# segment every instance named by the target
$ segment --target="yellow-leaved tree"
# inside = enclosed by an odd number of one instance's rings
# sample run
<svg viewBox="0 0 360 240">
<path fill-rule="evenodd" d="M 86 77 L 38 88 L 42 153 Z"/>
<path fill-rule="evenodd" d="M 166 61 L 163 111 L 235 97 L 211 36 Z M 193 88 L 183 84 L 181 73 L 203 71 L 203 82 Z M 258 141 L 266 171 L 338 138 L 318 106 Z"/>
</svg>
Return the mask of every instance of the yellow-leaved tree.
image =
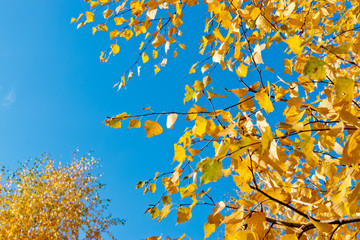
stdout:
<svg viewBox="0 0 360 240">
<path fill-rule="evenodd" d="M 0 202 L 0 239 L 103 239 L 104 236 L 109 236 L 113 239 L 113 235 L 109 232 L 109 228 L 118 224 L 124 224 L 125 221 L 104 215 L 109 200 L 100 199 L 99 191 L 103 186 L 92 172 L 97 166 L 98 161 L 92 157 L 86 156 L 79 159 L 74 158 L 70 164 L 64 165 L 57 163 L 47 156 L 42 158 L 28 161 L 15 171 L 6 173 L 3 167 L 2 174 Z"/>
<path fill-rule="evenodd" d="M 204 224 L 205 239 L 217 231 L 223 231 L 224 239 L 357 239 L 360 227 L 360 169 L 360 107 L 359 103 L 360 49 L 360 1 L 350 0 L 206 0 L 200 2 L 196 0 L 86 0 L 89 4 L 89 10 L 70 21 L 78 23 L 78 28 L 93 23 L 93 32 L 102 31 L 110 35 L 111 42 L 108 49 L 101 53 L 100 60 L 104 62 L 121 51 L 119 46 L 133 39 L 142 39 L 136 59 L 117 84 L 120 90 L 143 64 L 153 61 L 160 62 L 154 66 L 155 75 L 165 66 L 169 57 L 181 57 L 182 52 L 186 52 L 186 47 L 181 41 L 181 36 L 186 33 L 183 22 L 199 21 L 202 15 L 187 15 L 187 12 L 207 12 L 203 19 L 204 30 L 199 40 L 199 54 L 191 65 L 189 74 L 194 77 L 193 85 L 186 85 L 184 103 L 189 107 L 187 112 L 180 112 L 175 109 L 169 112 L 122 113 L 106 120 L 105 125 L 118 129 L 128 121 L 129 128 L 139 128 L 143 125 L 149 138 L 163 133 L 163 127 L 172 128 L 176 120 L 183 121 L 188 126 L 174 146 L 174 161 L 179 162 L 170 174 L 158 174 L 148 181 L 140 181 L 137 186 L 151 192 L 156 190 L 155 180 L 160 180 L 165 191 L 161 199 L 147 210 L 154 219 L 162 220 L 171 212 L 177 212 L 177 224 L 191 220 L 193 209 L 200 205 L 213 205 L 213 210 Z M 224 178 L 231 179 L 239 193 L 227 199 L 213 199 L 208 184 L 214 184 Z M 271 54 L 276 61 L 262 60 L 266 53 Z M 201 75 L 202 80 L 194 79 Z M 148 239 L 161 239 L 155 236 Z"/>
</svg>

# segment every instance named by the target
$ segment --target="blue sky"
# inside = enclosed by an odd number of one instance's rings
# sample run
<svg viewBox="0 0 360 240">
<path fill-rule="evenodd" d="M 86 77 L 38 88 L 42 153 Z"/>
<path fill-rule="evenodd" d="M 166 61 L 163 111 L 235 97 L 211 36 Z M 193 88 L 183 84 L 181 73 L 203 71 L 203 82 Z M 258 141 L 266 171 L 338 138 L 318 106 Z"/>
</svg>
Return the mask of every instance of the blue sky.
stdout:
<svg viewBox="0 0 360 240">
<path fill-rule="evenodd" d="M 130 131 L 112 129 L 103 125 L 103 121 L 109 116 L 123 112 L 133 113 L 140 112 L 142 108 L 150 106 L 158 111 L 171 110 L 170 106 L 179 105 L 178 110 L 185 110 L 182 102 L 185 82 L 190 82 L 187 72 L 190 66 L 189 61 L 183 69 L 178 69 L 175 63 L 169 62 L 167 71 L 161 71 L 155 79 L 152 65 L 143 66 L 141 74 L 143 78 L 136 78 L 128 85 L 127 90 L 118 92 L 112 87 L 129 65 L 131 59 L 135 59 L 134 51 L 121 46 L 121 52 L 105 64 L 99 62 L 100 52 L 109 46 L 108 34 L 100 33 L 93 36 L 89 27 L 77 30 L 75 25 L 70 25 L 70 19 L 77 16 L 81 12 L 87 10 L 88 5 L 82 1 L 55 1 L 41 0 L 33 2 L 25 1 L 21 2 L 7 1 L 2 8 L 0 16 L 3 26 L 0 41 L 1 60 L 0 83 L 0 162 L 13 170 L 21 161 L 37 157 L 46 152 L 51 154 L 53 158 L 68 162 L 72 152 L 79 148 L 80 155 L 94 149 L 93 157 L 102 158 L 103 174 L 101 181 L 107 185 L 103 196 L 112 200 L 110 211 L 113 215 L 127 220 L 126 225 L 112 230 L 118 239 L 144 239 L 148 236 L 161 234 L 178 237 L 184 232 L 192 235 L 193 239 L 203 239 L 202 227 L 207 216 L 176 226 L 175 214 L 171 214 L 166 220 L 160 223 L 151 220 L 150 215 L 143 215 L 148 205 L 158 198 L 143 195 L 141 190 L 135 190 L 136 181 L 150 178 L 158 171 L 168 171 L 172 169 L 173 143 L 177 141 L 181 130 L 167 131 L 157 138 L 147 139 L 144 128 Z M 174 74 L 175 69 L 179 74 Z"/>
<path fill-rule="evenodd" d="M 110 45 L 108 33 L 97 33 L 93 37 L 90 26 L 77 30 L 75 25 L 70 25 L 70 19 L 87 10 L 88 4 L 79 0 L 67 0 L 59 1 L 39 0 L 37 1 L 5 1 L 1 9 L 2 35 L 0 39 L 0 50 L 2 54 L 0 61 L 0 162 L 11 168 L 18 166 L 18 162 L 37 157 L 46 152 L 56 159 L 67 161 L 71 158 L 71 153 L 79 149 L 81 155 L 93 149 L 93 156 L 102 159 L 103 173 L 101 180 L 106 186 L 103 196 L 112 200 L 109 210 L 114 216 L 126 219 L 126 225 L 113 229 L 115 236 L 120 239 L 144 239 L 149 236 L 164 234 L 163 236 L 180 237 L 183 232 L 195 239 L 203 239 L 203 225 L 212 208 L 200 208 L 193 213 L 193 218 L 187 223 L 177 225 L 174 212 L 160 223 L 151 220 L 150 215 L 143 215 L 148 205 L 157 201 L 160 195 L 143 195 L 141 190 L 135 190 L 136 181 L 152 178 L 156 171 L 165 172 L 172 169 L 173 145 L 181 135 L 182 125 L 176 122 L 174 130 L 165 130 L 162 135 L 147 140 L 144 128 L 129 130 L 116 130 L 102 125 L 107 116 L 111 116 L 124 112 L 135 114 L 140 113 L 142 108 L 150 106 L 157 111 L 186 111 L 187 107 L 183 105 L 184 85 L 193 83 L 196 78 L 188 75 L 189 67 L 199 59 L 191 53 L 198 51 L 199 36 L 202 32 L 203 21 L 185 22 L 183 43 L 187 44 L 187 52 L 179 51 L 179 58 L 172 60 L 170 56 L 167 68 L 154 77 L 152 63 L 142 66 L 141 78 L 132 79 L 125 91 L 118 92 L 112 87 L 136 57 L 135 53 L 137 45 L 120 46 L 120 53 L 105 64 L 99 62 L 99 53 Z M 200 17 L 206 12 L 197 5 L 190 15 Z M 158 122 L 164 124 L 166 120 L 163 116 Z M 224 74 L 222 82 L 229 81 Z M 216 234 L 208 239 L 217 239 Z M 273 64 L 279 64 L 269 57 Z M 222 196 L 227 191 L 219 191 Z"/>
</svg>

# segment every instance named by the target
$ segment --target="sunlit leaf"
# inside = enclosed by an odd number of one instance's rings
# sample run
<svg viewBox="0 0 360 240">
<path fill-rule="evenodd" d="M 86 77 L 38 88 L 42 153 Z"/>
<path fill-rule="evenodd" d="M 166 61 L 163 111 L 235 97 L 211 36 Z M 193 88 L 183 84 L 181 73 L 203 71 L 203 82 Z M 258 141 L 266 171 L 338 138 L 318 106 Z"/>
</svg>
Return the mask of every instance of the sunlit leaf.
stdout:
<svg viewBox="0 0 360 240">
<path fill-rule="evenodd" d="M 155 121 L 146 120 L 145 123 L 144 127 L 146 131 L 147 137 L 148 138 L 155 136 L 156 136 L 162 133 L 163 131 L 162 127 Z"/>
<path fill-rule="evenodd" d="M 177 214 L 177 223 L 183 223 L 187 221 L 192 217 L 191 210 L 189 208 L 185 207 L 181 207 L 183 206 L 179 207 Z"/>
<path fill-rule="evenodd" d="M 215 182 L 221 178 L 222 176 L 222 162 L 215 159 L 207 158 L 203 160 L 202 159 L 203 164 L 202 166 L 202 170 L 203 174 L 201 178 L 201 183 L 202 185 L 207 183 L 210 182 Z"/>
</svg>

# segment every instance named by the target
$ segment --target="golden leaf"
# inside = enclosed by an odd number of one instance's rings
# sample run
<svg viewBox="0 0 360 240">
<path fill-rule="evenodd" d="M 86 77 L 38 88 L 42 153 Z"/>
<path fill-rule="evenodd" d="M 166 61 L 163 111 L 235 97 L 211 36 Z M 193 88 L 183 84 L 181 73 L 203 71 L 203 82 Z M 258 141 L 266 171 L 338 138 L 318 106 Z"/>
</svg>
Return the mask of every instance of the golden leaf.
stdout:
<svg viewBox="0 0 360 240">
<path fill-rule="evenodd" d="M 105 121 L 105 126 L 108 126 L 114 128 L 120 129 L 121 127 L 121 120 L 116 118 L 112 118 Z"/>
<path fill-rule="evenodd" d="M 288 74 L 292 75 L 292 68 L 293 64 L 291 59 L 284 59 L 284 63 L 285 69 L 284 73 L 288 73 Z"/>
<path fill-rule="evenodd" d="M 113 10 L 109 9 L 108 9 L 103 12 L 103 16 L 106 20 L 107 19 L 113 14 Z"/>
<path fill-rule="evenodd" d="M 239 240 L 257 240 L 256 234 L 252 231 L 248 230 L 238 230 L 236 234 L 234 239 Z"/>
<path fill-rule="evenodd" d="M 148 138 L 159 135 L 159 134 L 163 133 L 163 130 L 161 126 L 155 121 L 147 120 L 146 122 L 145 120 L 145 125 L 144 127 L 146 131 L 147 137 Z"/>
<path fill-rule="evenodd" d="M 215 233 L 216 225 L 212 223 L 211 223 L 205 223 L 204 228 L 204 239 L 208 238 L 214 231 Z"/>
<path fill-rule="evenodd" d="M 190 74 L 195 73 L 196 72 L 195 67 L 198 63 L 196 63 L 192 65 L 190 70 L 189 73 Z"/>
<path fill-rule="evenodd" d="M 153 50 L 153 59 L 156 59 L 158 55 L 158 51 Z"/>
<path fill-rule="evenodd" d="M 154 193 L 156 191 L 156 187 L 155 183 L 151 183 L 153 184 L 150 184 L 149 188 L 151 193 Z"/>
<path fill-rule="evenodd" d="M 349 140 L 345 145 L 344 149 L 343 150 L 343 155 L 341 159 L 340 164 L 352 165 L 360 163 L 360 128 L 353 133 Z"/>
<path fill-rule="evenodd" d="M 112 44 L 111 47 L 113 55 L 117 55 L 115 54 L 119 53 L 120 49 L 120 47 L 116 44 Z"/>
<path fill-rule="evenodd" d="M 183 223 L 187 221 L 192 217 L 191 210 L 189 208 L 181 206 L 182 207 L 179 207 L 177 214 L 177 223 Z"/>
<path fill-rule="evenodd" d="M 108 27 L 104 24 L 100 24 L 96 27 L 101 31 L 108 31 Z"/>
<path fill-rule="evenodd" d="M 174 157 L 174 161 L 183 162 L 185 160 L 186 156 L 185 149 L 184 150 L 183 146 L 176 144 L 174 144 L 174 151 L 175 155 Z"/>
<path fill-rule="evenodd" d="M 297 236 L 295 235 L 297 234 L 287 234 L 283 236 L 282 235 L 281 240 L 298 240 Z"/>
<path fill-rule="evenodd" d="M 236 70 L 237 75 L 240 77 L 245 77 L 247 76 L 248 66 L 245 65 L 241 63 L 240 65 Z"/>
<path fill-rule="evenodd" d="M 265 110 L 268 114 L 274 111 L 274 108 L 269 96 L 268 95 L 267 93 L 263 92 L 258 92 L 255 94 L 255 98 L 258 102 L 261 108 Z"/>
<path fill-rule="evenodd" d="M 161 69 L 157 66 L 159 65 L 154 65 L 155 68 L 154 71 L 156 75 L 160 70 Z"/>
<path fill-rule="evenodd" d="M 89 22 L 94 22 L 94 13 L 90 12 L 86 12 L 86 16 L 87 22 L 88 22 L 91 23 Z"/>
<path fill-rule="evenodd" d="M 162 209 L 159 214 L 159 220 L 158 218 L 159 223 L 164 217 L 165 219 L 170 212 L 170 209 L 172 205 L 173 204 L 167 204 L 169 205 L 165 205 Z"/>
<path fill-rule="evenodd" d="M 141 122 L 139 120 L 135 119 L 130 119 L 129 125 L 128 129 L 135 128 L 140 128 L 141 126 Z"/>
<path fill-rule="evenodd" d="M 316 228 L 321 232 L 330 233 L 332 232 L 334 228 L 333 227 L 331 224 L 324 223 L 317 221 L 316 221 L 311 218 L 310 219 L 311 223 L 313 223 Z"/>
<path fill-rule="evenodd" d="M 297 35 L 294 35 L 283 41 L 287 43 L 290 49 L 290 51 L 289 53 L 293 52 L 295 54 L 301 54 L 304 47 L 302 44 L 303 43 L 301 38 Z"/>
<path fill-rule="evenodd" d="M 143 63 L 146 63 L 149 59 L 148 55 L 144 52 L 143 51 L 142 58 Z"/>
<path fill-rule="evenodd" d="M 122 17 L 115 17 L 114 20 L 116 24 L 116 25 L 120 25 L 124 23 L 124 22 L 128 22 L 128 20 L 127 20 Z"/>
<path fill-rule="evenodd" d="M 93 1 L 91 1 L 90 5 L 91 9 L 97 6 L 98 6 L 99 2 Z"/>
</svg>

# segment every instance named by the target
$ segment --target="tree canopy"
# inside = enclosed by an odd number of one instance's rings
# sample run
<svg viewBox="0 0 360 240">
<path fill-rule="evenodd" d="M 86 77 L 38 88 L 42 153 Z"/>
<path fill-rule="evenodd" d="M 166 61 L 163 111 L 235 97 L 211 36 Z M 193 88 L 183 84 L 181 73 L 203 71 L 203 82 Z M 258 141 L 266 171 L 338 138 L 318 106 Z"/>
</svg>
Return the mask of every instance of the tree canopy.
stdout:
<svg viewBox="0 0 360 240">
<path fill-rule="evenodd" d="M 2 170 L 2 176 L 0 202 L 0 239 L 103 239 L 104 235 L 114 237 L 109 231 L 110 227 L 124 222 L 123 220 L 112 218 L 111 215 L 104 217 L 104 213 L 107 208 L 109 200 L 100 199 L 99 191 L 103 186 L 92 172 L 96 168 L 98 161 L 92 157 L 86 156 L 79 159 L 74 159 L 69 165 L 63 165 L 52 160 L 48 156 L 34 160 L 30 160 L 13 172 Z"/>
<path fill-rule="evenodd" d="M 139 182 L 136 188 L 144 188 L 144 192 L 155 192 L 158 179 L 166 191 L 158 202 L 149 206 L 148 212 L 153 219 L 163 220 L 172 211 L 177 212 L 177 224 L 191 220 L 193 209 L 199 205 L 213 205 L 213 210 L 204 226 L 204 238 L 224 228 L 224 239 L 357 239 L 360 219 L 359 199 L 360 127 L 359 83 L 360 29 L 359 1 L 281 0 L 203 0 L 166 0 L 154 1 L 84 0 L 90 4 L 88 11 L 70 21 L 77 23 L 78 28 L 91 23 L 94 35 L 98 31 L 109 32 L 111 43 L 109 48 L 101 53 L 100 60 L 105 63 L 111 56 L 119 54 L 121 46 L 134 39 L 141 39 L 137 57 L 116 85 L 119 89 L 123 88 L 143 64 L 153 61 L 155 74 L 165 67 L 169 58 L 181 57 L 187 46 L 180 40 L 186 29 L 182 29 L 183 21 L 191 21 L 195 17 L 187 14 L 189 8 L 205 9 L 204 29 L 199 46 L 199 61 L 194 60 L 188 74 L 194 77 L 193 85 L 186 85 L 184 102 L 189 111 L 154 112 L 144 108 L 145 113 L 120 113 L 106 120 L 105 125 L 119 129 L 127 120 L 129 128 L 139 128 L 144 126 L 148 138 L 161 134 L 164 126 L 171 129 L 177 121 L 187 121 L 188 126 L 174 146 L 174 159 L 178 164 L 171 172 L 157 174 L 149 180 Z M 231 178 L 239 193 L 227 199 L 212 199 L 209 185 L 219 183 L 224 178 Z M 273 66 L 262 58 L 268 52 L 283 60 L 281 66 Z M 275 52 L 278 46 L 286 46 L 286 53 Z M 220 78 L 224 73 L 231 74 L 232 80 Z M 166 125 L 161 120 L 161 116 L 166 116 Z M 159 239 L 163 237 L 155 236 L 148 239 Z M 201 74 L 203 80 L 196 80 Z"/>
</svg>

